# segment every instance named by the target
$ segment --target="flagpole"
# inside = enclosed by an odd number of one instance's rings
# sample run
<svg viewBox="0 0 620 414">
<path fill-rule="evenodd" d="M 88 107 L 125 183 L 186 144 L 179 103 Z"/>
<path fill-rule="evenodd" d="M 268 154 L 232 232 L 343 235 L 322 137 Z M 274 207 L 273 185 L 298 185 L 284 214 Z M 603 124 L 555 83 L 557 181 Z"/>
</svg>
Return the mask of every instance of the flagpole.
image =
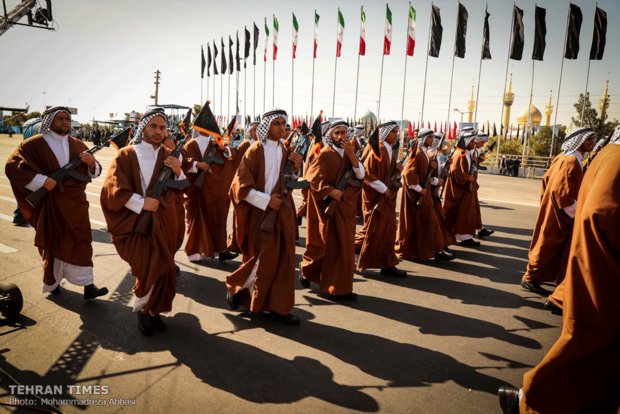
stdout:
<svg viewBox="0 0 620 414">
<path fill-rule="evenodd" d="M 230 119 L 230 80 L 231 78 L 230 69 L 228 73 L 227 93 L 228 97 L 227 98 L 228 111 L 227 112 L 227 123 Z M 234 63 L 233 62 L 229 63 L 232 64 L 234 67 Z"/>
<path fill-rule="evenodd" d="M 478 77 L 478 81 L 476 97 L 474 115 L 474 123 L 478 122 L 477 121 L 477 115 L 479 103 L 480 77 L 481 79 L 481 69 L 483 57 L 485 43 L 484 40 L 484 28 L 483 30 L 483 41 L 482 43 L 480 59 Z M 486 3 L 485 12 L 485 21 L 486 19 L 486 14 L 488 7 L 488 2 Z"/>
<path fill-rule="evenodd" d="M 203 71 L 201 66 L 201 77 L 200 96 L 200 103 L 202 106 L 203 102 L 203 91 L 204 69 Z M 202 52 L 201 56 L 202 58 L 204 57 L 203 44 L 201 44 L 201 52 Z M 207 96 L 208 94 L 208 81 L 207 83 Z"/>
<path fill-rule="evenodd" d="M 377 121 L 379 125 L 380 123 L 380 107 L 381 103 L 382 85 L 383 72 L 385 51 L 383 49 L 382 52 L 381 70 L 380 75 L 380 82 L 379 97 L 377 109 Z"/>
<path fill-rule="evenodd" d="M 451 104 L 452 92 L 453 82 L 454 66 L 456 54 L 456 50 L 455 50 L 453 52 L 452 66 L 451 70 L 450 87 L 449 92 L 448 113 L 447 119 L 448 125 L 450 122 L 450 112 Z M 457 11 L 456 26 L 458 29 L 459 16 L 459 11 Z M 456 49 L 456 43 L 458 34 L 458 30 L 455 33 L 455 49 Z M 459 128 L 461 127 L 459 124 Z"/>
<path fill-rule="evenodd" d="M 313 110 L 314 88 L 314 81 L 315 65 L 315 61 L 316 59 L 314 49 L 313 51 L 313 62 L 312 66 L 311 95 L 311 108 L 310 115 L 312 118 Z M 315 34 L 314 32 L 315 40 L 314 38 L 313 48 L 315 47 L 314 44 L 319 40 L 315 37 L 317 37 L 316 26 L 317 25 L 316 20 L 316 8 L 314 11 L 314 20 L 315 18 L 314 28 Z"/>
<path fill-rule="evenodd" d="M 293 117 L 294 111 L 294 58 L 292 58 L 292 78 L 291 97 L 291 112 L 290 116 Z"/>
<path fill-rule="evenodd" d="M 222 72 L 220 75 L 220 116 L 224 115 L 223 114 L 223 78 L 224 74 Z"/>
<path fill-rule="evenodd" d="M 256 99 L 255 101 L 256 95 L 256 66 L 254 63 L 253 68 L 253 120 L 256 115 Z"/>
<path fill-rule="evenodd" d="M 266 57 L 264 60 L 264 77 L 263 104 L 263 113 L 267 112 L 266 111 Z"/>
<path fill-rule="evenodd" d="M 272 80 L 272 107 L 275 107 L 275 58 L 273 61 Z"/>
<path fill-rule="evenodd" d="M 550 157 L 554 156 L 553 155 L 553 151 L 556 133 L 557 127 L 557 118 L 559 106 L 560 93 L 561 89 L 562 76 L 563 72 L 563 64 L 565 59 L 566 47 L 566 42 L 567 40 L 570 15 L 570 4 L 569 9 L 567 15 L 567 21 L 566 26 L 564 46 L 564 50 L 562 56 L 560 75 L 559 79 L 558 92 L 555 109 L 556 109 L 554 119 L 554 123 L 553 127 L 551 144 L 550 153 Z"/>
<path fill-rule="evenodd" d="M 532 72 L 531 79 L 530 96 L 528 110 L 528 117 L 526 127 L 526 133 L 524 133 L 524 139 L 523 144 L 522 157 L 521 162 L 524 163 L 526 151 L 526 148 L 529 143 L 529 139 L 533 128 L 532 124 L 531 113 L 532 100 L 533 96 L 534 73 L 535 63 L 536 59 L 532 59 Z"/>
<path fill-rule="evenodd" d="M 500 117 L 500 126 L 503 122 L 503 117 L 505 108 L 504 101 L 506 93 L 508 72 L 511 52 L 511 48 L 513 40 L 514 16 L 514 10 L 515 4 L 513 1 L 513 10 L 510 28 L 510 33 L 508 49 L 505 77 L 504 88 L 502 96 L 502 109 Z M 509 120 L 508 119 L 504 128 L 504 137 L 508 130 Z M 499 153 L 499 143 L 498 145 L 498 155 Z"/>
<path fill-rule="evenodd" d="M 404 144 L 404 128 L 402 127 L 402 123 L 404 115 L 404 109 L 405 95 L 406 83 L 407 67 L 407 63 L 408 57 L 407 50 L 406 48 L 404 69 L 403 84 L 403 90 L 401 108 L 401 114 L 400 121 L 401 123 L 400 128 L 402 136 L 401 137 L 401 144 Z M 408 47 L 409 35 L 409 28 L 407 25 L 407 33 L 405 45 Z M 409 2 L 409 7 L 411 7 L 411 2 Z M 404 145 L 401 145 L 401 148 L 404 148 Z M 409 16 L 409 9 L 408 14 Z"/>
<path fill-rule="evenodd" d="M 584 100 L 582 104 L 582 108 L 580 117 L 581 121 L 581 127 L 584 127 L 584 118 L 583 120 L 585 108 L 585 100 L 588 93 L 588 89 L 589 77 L 591 60 L 590 58 L 588 61 L 588 66 L 586 80 L 586 86 L 584 96 Z M 557 107 L 556 109 L 556 114 L 557 112 Z"/>
<path fill-rule="evenodd" d="M 336 83 L 337 65 L 338 59 L 338 55 L 336 52 L 335 60 L 334 81 L 333 93 L 332 110 L 332 118 L 334 118 L 335 112 L 335 99 Z M 337 15 L 337 43 L 338 41 L 338 36 L 340 20 L 339 19 L 339 15 Z M 339 12 L 339 7 L 338 10 Z"/>
<path fill-rule="evenodd" d="M 353 123 L 357 123 L 356 114 L 357 110 L 358 90 L 359 76 L 359 72 L 360 60 L 361 56 L 359 48 L 358 49 L 358 58 L 357 62 L 356 79 L 355 97 L 354 112 Z M 363 6 L 361 6 L 361 15 L 363 15 Z M 360 34 L 360 39 L 361 37 L 361 32 Z"/>
<path fill-rule="evenodd" d="M 424 77 L 422 103 L 419 122 L 422 122 L 424 115 L 425 96 L 426 86 L 427 72 L 429 56 L 431 40 L 431 36 L 432 18 L 433 3 L 431 3 L 431 11 L 429 23 L 428 40 L 426 58 Z"/>
</svg>

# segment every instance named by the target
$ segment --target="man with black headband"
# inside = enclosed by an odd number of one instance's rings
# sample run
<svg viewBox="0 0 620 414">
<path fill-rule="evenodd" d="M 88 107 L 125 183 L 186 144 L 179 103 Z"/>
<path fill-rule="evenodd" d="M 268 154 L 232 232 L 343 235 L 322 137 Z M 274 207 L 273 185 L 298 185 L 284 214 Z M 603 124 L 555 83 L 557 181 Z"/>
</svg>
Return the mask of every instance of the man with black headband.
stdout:
<svg viewBox="0 0 620 414">
<path fill-rule="evenodd" d="M 364 163 L 366 174 L 362 192 L 364 227 L 356 234 L 355 241 L 356 249 L 360 251 L 357 266 L 358 270 L 381 268 L 381 275 L 406 277 L 406 272 L 395 268 L 399 261 L 395 254 L 396 230 L 396 201 L 398 188 L 394 188 L 392 180 L 396 172 L 400 172 L 403 168 L 402 164 L 397 163 L 397 154 L 393 154 L 392 147 L 399 135 L 399 128 L 397 122 L 388 122 L 378 126 L 369 140 L 369 148 Z"/>
<path fill-rule="evenodd" d="M 207 101 L 196 118 L 193 125 L 194 137 L 186 143 L 183 149 L 184 160 L 183 167 L 192 186 L 185 190 L 185 199 L 186 217 L 188 229 L 185 251 L 190 261 L 197 262 L 217 256 L 221 262 L 236 258 L 239 254 L 227 251 L 227 218 L 230 207 L 229 188 L 238 165 L 236 161 L 238 150 L 224 143 L 224 138 Z M 197 178 L 202 175 L 203 180 L 201 184 L 195 186 Z"/>
<path fill-rule="evenodd" d="M 236 160 L 236 170 L 245 153 L 249 148 L 253 144 L 257 141 L 257 137 L 256 133 L 257 127 L 261 122 L 254 121 L 247 126 L 244 135 L 244 141 L 240 143 L 237 148 L 238 154 Z M 233 208 L 233 215 L 232 230 L 228 237 L 227 248 L 228 252 L 233 252 L 240 253 L 241 251 L 236 239 L 237 219 Z"/>
<path fill-rule="evenodd" d="M 163 331 L 166 327 L 159 314 L 171 311 L 173 298 L 176 292 L 176 272 L 174 258 L 178 243 L 177 237 L 179 222 L 176 207 L 177 190 L 169 189 L 160 201 L 152 196 L 152 188 L 164 166 L 170 168 L 176 180 L 185 180 L 179 159 L 171 156 L 171 151 L 162 144 L 167 136 L 168 119 L 164 111 L 158 108 L 144 114 L 141 118 L 134 137 L 134 144 L 120 149 L 112 161 L 100 196 L 101 205 L 113 243 L 122 259 L 129 263 L 132 273 L 136 279 L 134 289 L 133 311 L 138 313 L 138 328 L 144 336 L 151 336 L 156 331 Z M 139 218 L 146 211 L 153 215 L 150 235 L 142 235 L 134 231 Z"/>
<path fill-rule="evenodd" d="M 325 135 L 328 146 L 323 149 L 307 171 L 306 178 L 311 185 L 308 199 L 306 249 L 300 267 L 300 279 L 302 286 L 309 287 L 311 281 L 317 283 L 320 291 L 329 294 L 332 299 L 356 299 L 357 295 L 353 291 L 354 260 L 355 213 L 357 199 L 365 173 L 364 168 L 357 158 L 354 143 L 350 141 L 347 135 L 347 123 L 343 121 L 334 121 Z M 353 182 L 357 181 L 358 186 L 347 184 L 343 190 L 335 187 L 349 168 L 353 173 L 350 178 Z M 337 204 L 331 216 L 326 216 L 325 211 L 333 201 Z"/>
<path fill-rule="evenodd" d="M 295 214 L 291 192 L 284 197 L 284 170 L 288 161 L 293 163 L 293 173 L 298 174 L 302 156 L 296 153 L 290 153 L 283 145 L 287 115 L 285 111 L 276 109 L 265 113 L 257 129 L 258 142 L 249 148 L 241 161 L 230 190 L 230 194 L 237 217 L 237 240 L 243 255 L 243 264 L 239 269 L 227 277 L 227 300 L 232 310 L 244 306 L 254 313 L 268 311 L 273 319 L 292 325 L 300 324 L 299 318 L 289 312 L 294 304 L 295 266 Z M 275 213 L 275 220 L 267 226 L 266 217 L 272 217 Z M 266 229 L 260 229 L 264 222 Z"/>
<path fill-rule="evenodd" d="M 595 133 L 589 128 L 581 128 L 567 136 L 565 141 L 562 145 L 562 153 L 555 158 L 542 179 L 541 203 L 535 226 L 529 251 L 527 268 L 520 285 L 527 290 L 545 296 L 550 292 L 541 287 L 541 282 L 555 282 L 559 285 L 564 278 L 577 202 L 577 197 L 583 176 L 582 161 L 584 154 L 591 151 L 595 144 Z"/>
<path fill-rule="evenodd" d="M 474 174 L 475 166 L 470 152 L 475 146 L 476 130 L 467 127 L 460 132 L 456 150 L 454 154 L 444 191 L 443 211 L 446 225 L 461 246 L 473 247 L 480 246 L 479 242 L 472 239 L 476 229 L 476 203 L 475 192 L 476 178 Z"/>
<path fill-rule="evenodd" d="M 436 153 L 429 154 L 434 138 L 434 134 L 432 130 L 424 128 L 420 130 L 417 137 L 418 141 L 415 154 L 410 157 L 403 170 L 403 180 L 404 188 L 401 200 L 398 235 L 396 246 L 396 252 L 404 259 L 418 261 L 423 261 L 434 258 L 436 262 L 453 260 L 455 256 L 444 251 L 445 243 L 439 220 L 436 214 L 434 204 L 430 190 L 431 185 L 439 186 L 443 185 L 443 180 L 434 176 L 427 187 L 423 187 L 426 178 L 430 170 L 437 170 Z"/>
<path fill-rule="evenodd" d="M 60 283 L 63 278 L 74 284 L 84 287 L 84 300 L 92 299 L 109 293 L 105 287 L 100 289 L 93 284 L 92 242 L 87 200 L 85 190 L 89 175 L 92 179 L 100 175 L 101 167 L 92 154 L 88 153 L 86 145 L 76 138 L 69 136 L 71 128 L 71 114 L 67 107 L 53 107 L 43 113 L 40 134 L 23 141 L 7 161 L 5 172 L 10 181 L 12 189 L 25 219 L 35 228 L 35 243 L 43 260 L 43 292 L 61 293 Z M 83 163 L 75 170 L 85 179 L 69 177 L 60 183 L 48 176 L 78 156 Z M 26 196 L 44 187 L 48 192 L 45 198 L 35 207 L 27 202 Z"/>
</svg>

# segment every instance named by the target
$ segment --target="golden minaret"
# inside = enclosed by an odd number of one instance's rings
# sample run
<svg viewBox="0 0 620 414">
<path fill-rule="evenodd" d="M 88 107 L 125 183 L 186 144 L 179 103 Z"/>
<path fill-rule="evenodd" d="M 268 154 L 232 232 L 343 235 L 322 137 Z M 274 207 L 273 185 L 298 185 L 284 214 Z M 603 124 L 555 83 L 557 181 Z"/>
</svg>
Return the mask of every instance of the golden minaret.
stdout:
<svg viewBox="0 0 620 414">
<path fill-rule="evenodd" d="M 476 108 L 476 103 L 473 97 L 474 91 L 474 85 L 472 85 L 470 99 L 468 103 L 468 107 L 467 107 L 469 111 L 468 114 L 468 122 L 471 123 L 473 118 L 474 109 Z"/>
<path fill-rule="evenodd" d="M 550 118 L 553 112 L 552 97 L 552 91 L 550 91 L 550 94 L 548 104 L 546 107 L 545 113 L 546 117 L 546 126 L 550 126 Z"/>
<path fill-rule="evenodd" d="M 610 102 L 610 101 L 608 93 L 608 87 L 609 81 L 607 80 L 605 88 L 603 97 L 600 99 L 599 103 L 599 107 L 600 119 L 603 120 L 608 108 L 609 108 Z"/>
<path fill-rule="evenodd" d="M 510 108 L 514 101 L 514 93 L 512 93 L 512 73 L 510 79 L 508 90 L 505 94 L 504 99 L 504 117 L 502 121 L 503 126 L 505 132 L 510 126 Z"/>
</svg>

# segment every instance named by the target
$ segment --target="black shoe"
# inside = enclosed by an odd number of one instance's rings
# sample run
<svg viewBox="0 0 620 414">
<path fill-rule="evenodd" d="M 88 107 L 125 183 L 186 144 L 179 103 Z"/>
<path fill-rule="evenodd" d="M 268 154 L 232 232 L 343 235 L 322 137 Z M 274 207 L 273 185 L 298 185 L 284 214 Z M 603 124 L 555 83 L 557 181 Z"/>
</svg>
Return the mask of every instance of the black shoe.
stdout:
<svg viewBox="0 0 620 414">
<path fill-rule="evenodd" d="M 390 268 L 382 268 L 380 272 L 381 275 L 391 276 L 404 278 L 407 276 L 407 272 L 403 270 L 398 269 L 394 266 Z"/>
<path fill-rule="evenodd" d="M 447 246 L 445 247 L 444 247 L 443 251 L 449 254 L 454 254 L 454 252 Z"/>
<path fill-rule="evenodd" d="M 234 294 L 232 294 L 228 291 L 227 290 L 226 299 L 231 310 L 235 310 L 239 308 L 240 307 L 241 299 L 241 294 L 242 290 Z"/>
<path fill-rule="evenodd" d="M 154 333 L 154 329 L 151 316 L 140 311 L 137 312 L 138 318 L 138 326 L 140 331 L 143 335 L 147 337 L 151 337 Z"/>
<path fill-rule="evenodd" d="M 151 325 L 154 331 L 162 331 L 166 330 L 167 326 L 166 325 L 159 314 L 152 316 L 149 315 L 150 319 Z"/>
<path fill-rule="evenodd" d="M 434 260 L 437 262 L 447 262 L 452 260 L 456 257 L 454 256 L 456 255 L 447 253 L 444 251 L 440 251 L 435 254 Z"/>
<path fill-rule="evenodd" d="M 300 325 L 300 318 L 292 314 L 282 315 L 274 312 L 270 312 L 270 315 L 271 319 L 290 325 Z"/>
<path fill-rule="evenodd" d="M 549 310 L 553 314 L 558 315 L 562 315 L 563 313 L 563 309 L 558 306 L 554 303 L 548 299 L 546 299 L 543 305 L 545 309 Z"/>
<path fill-rule="evenodd" d="M 219 253 L 219 261 L 222 262 L 234 259 L 235 258 L 240 254 L 236 253 L 225 250 L 225 251 Z"/>
<path fill-rule="evenodd" d="M 513 387 L 509 386 L 501 386 L 498 391 L 498 396 L 501 409 L 504 414 L 519 414 L 519 390 Z"/>
<path fill-rule="evenodd" d="M 479 238 L 481 238 L 489 236 L 493 234 L 494 232 L 494 230 L 490 230 L 484 227 L 478 231 L 477 236 Z"/>
<path fill-rule="evenodd" d="M 544 296 L 547 296 L 551 293 L 545 289 L 541 287 L 540 283 L 536 282 L 529 282 L 525 280 L 522 280 L 520 284 L 522 288 L 531 292 Z"/>
<path fill-rule="evenodd" d="M 301 226 L 302 224 L 302 220 L 303 216 L 297 216 L 296 218 L 297 226 Z"/>
<path fill-rule="evenodd" d="M 357 300 L 358 295 L 356 293 L 352 292 L 347 294 L 337 295 L 330 294 L 329 293 L 328 298 L 334 301 L 349 300 Z"/>
<path fill-rule="evenodd" d="M 96 298 L 100 296 L 103 296 L 108 294 L 108 290 L 106 287 L 98 288 L 93 284 L 91 284 L 84 287 L 84 300 L 91 300 Z"/>
<path fill-rule="evenodd" d="M 24 227 L 29 227 L 30 225 L 27 221 L 23 220 L 15 220 L 14 218 L 13 223 L 15 226 Z"/>
<path fill-rule="evenodd" d="M 179 275 L 181 272 L 181 270 L 179 266 L 177 265 L 175 265 L 176 274 Z"/>
<path fill-rule="evenodd" d="M 311 284 L 310 280 L 307 279 L 303 277 L 303 275 L 301 267 L 301 263 L 299 264 L 298 273 L 298 277 L 300 285 L 304 288 L 310 288 Z"/>
<path fill-rule="evenodd" d="M 58 295 L 58 294 L 62 293 L 62 291 L 60 287 L 60 285 L 58 285 L 54 290 L 50 291 L 50 294 L 54 295 Z"/>
<path fill-rule="evenodd" d="M 459 245 L 467 247 L 476 247 L 480 246 L 480 242 L 477 241 L 473 239 L 467 239 L 457 243 L 459 244 Z"/>
</svg>

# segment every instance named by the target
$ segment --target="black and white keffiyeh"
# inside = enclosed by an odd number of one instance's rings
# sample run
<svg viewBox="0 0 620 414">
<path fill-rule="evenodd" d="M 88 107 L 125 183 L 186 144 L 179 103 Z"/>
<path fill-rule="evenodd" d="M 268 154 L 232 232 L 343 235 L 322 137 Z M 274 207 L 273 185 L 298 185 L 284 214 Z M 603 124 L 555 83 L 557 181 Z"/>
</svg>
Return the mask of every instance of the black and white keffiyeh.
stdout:
<svg viewBox="0 0 620 414">
<path fill-rule="evenodd" d="M 141 117 L 134 136 L 134 143 L 137 144 L 142 141 L 142 133 L 147 124 L 155 117 L 158 116 L 162 117 L 165 121 L 168 127 L 168 118 L 163 108 L 156 108 L 147 112 Z"/>
<path fill-rule="evenodd" d="M 460 148 L 464 149 L 476 138 L 477 132 L 475 129 L 471 128 L 465 128 L 459 132 L 459 140 L 456 145 Z"/>
<path fill-rule="evenodd" d="M 489 135 L 483 132 L 478 132 L 478 133 L 476 136 L 476 142 L 487 142 L 489 138 Z"/>
<path fill-rule="evenodd" d="M 434 131 L 428 128 L 420 128 L 418 132 L 417 138 L 418 142 L 417 144 L 419 148 L 422 148 L 427 137 L 434 134 Z"/>
<path fill-rule="evenodd" d="M 40 134 L 45 134 L 49 132 L 52 123 L 54 118 L 58 113 L 62 112 L 66 112 L 69 116 L 71 121 L 71 115 L 70 111 L 67 107 L 57 106 L 58 107 L 53 107 L 46 110 L 42 115 L 42 120 L 40 130 Z"/>
<path fill-rule="evenodd" d="M 614 132 L 610 140 L 610 143 L 615 144 L 619 144 L 620 146 L 620 126 L 618 126 L 614 131 Z"/>
<path fill-rule="evenodd" d="M 288 117 L 286 111 L 279 109 L 274 109 L 269 111 L 264 114 L 260 123 L 257 127 L 257 137 L 263 142 L 268 138 L 268 134 L 271 124 L 275 119 L 279 118 L 283 118 L 288 123 Z"/>
<path fill-rule="evenodd" d="M 356 125 L 355 128 L 354 135 L 356 138 L 360 138 L 364 134 L 365 128 L 363 125 Z"/>
<path fill-rule="evenodd" d="M 245 131 L 244 138 L 249 141 L 253 139 L 250 134 L 252 130 L 256 128 L 260 123 L 261 122 L 253 121 L 255 122 L 251 122 L 247 127 Z"/>
<path fill-rule="evenodd" d="M 379 125 L 379 138 L 381 142 L 384 142 L 385 140 L 394 128 L 398 128 L 398 124 L 394 121 L 390 121 L 383 124 Z"/>
<path fill-rule="evenodd" d="M 440 132 L 435 132 L 434 135 L 434 137 L 432 145 L 433 148 L 437 149 L 441 140 L 444 136 L 444 133 Z"/>
<path fill-rule="evenodd" d="M 564 154 L 567 155 L 571 153 L 580 148 L 581 145 L 590 137 L 594 135 L 594 131 L 590 128 L 580 128 L 567 136 L 564 142 L 561 147 Z"/>
<path fill-rule="evenodd" d="M 347 122 L 343 120 L 338 120 L 330 123 L 324 136 L 324 140 L 325 144 L 330 146 L 332 145 L 336 146 L 331 138 L 331 133 L 336 129 L 340 127 L 348 128 L 348 126 L 349 126 Z"/>
</svg>

